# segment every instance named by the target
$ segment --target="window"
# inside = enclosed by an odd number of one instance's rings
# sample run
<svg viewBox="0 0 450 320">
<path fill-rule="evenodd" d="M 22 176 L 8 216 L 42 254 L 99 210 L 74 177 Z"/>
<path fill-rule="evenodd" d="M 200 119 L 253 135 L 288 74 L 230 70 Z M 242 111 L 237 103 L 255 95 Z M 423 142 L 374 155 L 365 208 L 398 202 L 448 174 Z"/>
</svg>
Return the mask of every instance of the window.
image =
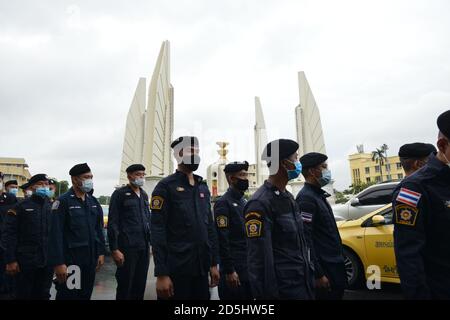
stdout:
<svg viewBox="0 0 450 320">
<path fill-rule="evenodd" d="M 378 176 L 375 178 L 375 182 L 379 183 L 380 181 L 381 183 L 381 178 L 382 177 Z"/>
<path fill-rule="evenodd" d="M 396 163 L 397 170 L 398 169 L 402 169 L 402 167 L 401 163 Z"/>
<path fill-rule="evenodd" d="M 391 169 L 391 165 L 390 164 L 386 164 L 385 168 L 386 166 L 386 171 L 390 171 Z"/>
<path fill-rule="evenodd" d="M 378 166 L 375 166 L 375 172 L 378 173 L 380 172 L 380 166 L 376 165 Z"/>
<path fill-rule="evenodd" d="M 391 175 L 387 175 L 387 179 L 388 181 L 392 180 L 392 176 Z"/>
<path fill-rule="evenodd" d="M 404 175 L 403 177 L 403 174 L 398 174 L 398 179 L 403 179 Z"/>
<path fill-rule="evenodd" d="M 370 183 L 371 182 L 371 178 L 369 177 L 366 178 L 366 183 Z"/>
<path fill-rule="evenodd" d="M 365 169 L 365 173 L 368 174 L 370 174 L 370 167 L 366 167 Z"/>
<path fill-rule="evenodd" d="M 359 198 L 359 201 L 361 205 L 384 205 L 391 202 L 392 201 L 393 189 L 391 188 L 389 189 L 381 189 L 375 190 Z"/>
</svg>

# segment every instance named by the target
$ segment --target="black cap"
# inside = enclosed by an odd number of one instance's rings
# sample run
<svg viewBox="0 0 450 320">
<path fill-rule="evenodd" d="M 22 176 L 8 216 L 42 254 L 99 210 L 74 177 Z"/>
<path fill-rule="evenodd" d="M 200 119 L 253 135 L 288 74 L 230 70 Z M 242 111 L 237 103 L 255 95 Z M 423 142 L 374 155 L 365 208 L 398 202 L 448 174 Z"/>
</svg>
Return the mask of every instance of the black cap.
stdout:
<svg viewBox="0 0 450 320">
<path fill-rule="evenodd" d="M 16 185 L 18 184 L 17 180 L 10 180 L 5 183 L 5 187 L 9 187 L 8 186 L 13 184 Z"/>
<path fill-rule="evenodd" d="M 242 162 L 238 162 L 237 161 L 229 163 L 225 166 L 224 171 L 226 173 L 235 173 L 240 171 L 243 170 L 247 171 L 249 166 L 249 163 L 246 161 Z"/>
<path fill-rule="evenodd" d="M 325 162 L 329 158 L 325 155 L 320 153 L 315 152 L 311 152 L 304 155 L 300 158 L 300 160 L 303 169 L 312 168 L 317 166 Z"/>
<path fill-rule="evenodd" d="M 299 147 L 298 143 L 292 140 L 286 139 L 279 139 L 271 142 L 267 144 L 263 151 L 261 158 L 269 163 L 276 159 L 273 157 L 278 157 L 278 161 L 288 158 L 297 151 Z"/>
<path fill-rule="evenodd" d="M 88 163 L 84 163 L 82 164 L 78 164 L 72 167 L 69 172 L 70 176 L 77 176 L 90 172 L 91 170 L 87 164 Z"/>
<path fill-rule="evenodd" d="M 440 131 L 442 133 L 448 138 L 450 139 L 450 110 L 448 110 L 440 115 L 437 120 L 437 124 Z"/>
<path fill-rule="evenodd" d="M 45 174 L 37 174 L 33 176 L 32 176 L 28 182 L 29 186 L 31 186 L 40 181 L 48 181 L 49 179 L 47 175 Z"/>
<path fill-rule="evenodd" d="M 28 189 L 30 186 L 29 182 L 26 183 L 20 186 L 21 189 L 24 190 Z"/>
<path fill-rule="evenodd" d="M 401 158 L 423 158 L 428 156 L 432 153 L 433 153 L 437 152 L 436 148 L 431 144 L 425 143 L 409 143 L 411 144 L 406 144 L 400 147 L 398 155 Z"/>
<path fill-rule="evenodd" d="M 145 171 L 145 167 L 141 164 L 133 164 L 129 166 L 126 170 L 127 173 L 131 173 L 137 171 Z"/>
<path fill-rule="evenodd" d="M 173 150 L 178 144 L 182 143 L 182 146 L 179 147 L 183 148 L 188 146 L 193 147 L 198 147 L 199 145 L 198 138 L 194 136 L 183 136 L 178 138 L 172 142 L 171 147 Z"/>
</svg>

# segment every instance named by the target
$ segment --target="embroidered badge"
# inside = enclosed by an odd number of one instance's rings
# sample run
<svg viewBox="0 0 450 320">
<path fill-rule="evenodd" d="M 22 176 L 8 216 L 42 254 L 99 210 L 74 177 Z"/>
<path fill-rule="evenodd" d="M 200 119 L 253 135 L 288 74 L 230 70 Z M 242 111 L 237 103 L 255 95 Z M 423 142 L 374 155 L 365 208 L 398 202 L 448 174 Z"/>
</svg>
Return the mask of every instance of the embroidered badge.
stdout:
<svg viewBox="0 0 450 320">
<path fill-rule="evenodd" d="M 248 220 L 245 224 L 247 237 L 249 238 L 260 237 L 261 235 L 262 225 L 262 221 L 254 219 L 250 219 L 252 220 Z"/>
<path fill-rule="evenodd" d="M 401 188 L 400 192 L 395 200 L 413 207 L 417 207 L 417 205 L 422 195 L 421 193 L 415 192 L 410 190 L 406 188 Z"/>
<path fill-rule="evenodd" d="M 223 215 L 216 217 L 217 225 L 220 228 L 226 228 L 228 225 L 228 217 L 227 217 Z"/>
<path fill-rule="evenodd" d="M 310 213 L 305 212 L 301 212 L 301 216 L 303 221 L 306 222 L 312 222 L 312 214 Z"/>
<path fill-rule="evenodd" d="M 261 215 L 259 213 L 255 212 L 250 212 L 245 215 L 245 219 L 249 218 L 253 216 L 257 218 L 261 218 Z"/>
<path fill-rule="evenodd" d="M 16 216 L 17 214 L 16 210 L 14 209 L 9 209 L 7 212 L 8 215 L 11 215 Z"/>
<path fill-rule="evenodd" d="M 178 187 L 177 186 L 176 191 L 181 192 L 185 191 L 186 190 L 182 187 Z"/>
<path fill-rule="evenodd" d="M 160 210 L 162 207 L 164 200 L 161 196 L 153 196 L 151 202 L 151 209 L 154 210 Z"/>
<path fill-rule="evenodd" d="M 419 210 L 416 208 L 410 206 L 401 204 L 395 207 L 396 221 L 397 224 L 413 226 L 415 226 L 416 220 Z"/>
<path fill-rule="evenodd" d="M 60 202 L 61 201 L 57 200 L 53 202 L 52 207 L 51 209 L 53 210 L 57 210 L 59 208 Z"/>
</svg>

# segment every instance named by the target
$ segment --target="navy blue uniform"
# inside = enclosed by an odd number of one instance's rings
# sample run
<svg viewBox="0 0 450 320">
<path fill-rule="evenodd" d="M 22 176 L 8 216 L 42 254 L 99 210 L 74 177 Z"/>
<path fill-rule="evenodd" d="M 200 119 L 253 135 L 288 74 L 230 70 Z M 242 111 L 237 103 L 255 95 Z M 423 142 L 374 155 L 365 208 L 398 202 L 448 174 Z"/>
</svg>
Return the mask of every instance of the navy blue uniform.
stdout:
<svg viewBox="0 0 450 320">
<path fill-rule="evenodd" d="M 8 276 L 5 272 L 4 249 L 4 245 L 2 242 L 2 236 L 4 225 L 4 221 L 8 210 L 12 208 L 17 203 L 17 199 L 14 195 L 7 193 L 0 193 L 0 294 L 13 294 L 15 289 L 14 280 L 12 277 Z"/>
<path fill-rule="evenodd" d="M 316 299 L 342 299 L 345 287 L 347 286 L 347 279 L 344 262 L 342 243 L 332 210 L 327 200 L 330 195 L 320 188 L 306 182 L 304 186 L 298 194 L 296 199 L 302 218 L 310 248 L 312 248 L 311 255 L 314 262 L 315 274 L 316 279 L 326 276 L 330 282 L 331 290 L 326 292 L 323 290 L 316 290 Z"/>
<path fill-rule="evenodd" d="M 51 210 L 49 199 L 34 195 L 17 204 L 11 209 L 9 209 L 5 219 L 3 238 L 5 250 L 5 264 L 17 262 L 21 271 L 17 274 L 16 289 L 16 295 L 17 299 L 49 300 L 50 296 L 50 290 L 52 282 L 53 271 L 48 265 L 48 240 Z"/>
<path fill-rule="evenodd" d="M 68 287 L 67 283 L 61 284 L 56 284 L 57 293 L 56 298 L 58 300 L 73 299 L 78 300 L 89 300 L 92 294 L 95 278 L 95 270 L 97 265 L 98 257 L 105 254 L 105 241 L 103 233 L 103 215 L 98 203 L 93 196 L 86 194 L 84 201 L 76 196 L 72 188 L 69 191 L 62 195 L 53 203 L 52 210 L 52 221 L 49 238 L 49 262 L 52 267 L 64 264 L 68 266 L 78 266 L 81 272 L 81 285 L 80 289 Z"/>
<path fill-rule="evenodd" d="M 111 251 L 120 250 L 124 255 L 125 260 L 123 266 L 117 268 L 116 275 L 117 285 L 116 300 L 122 300 L 126 299 L 139 300 L 143 300 L 146 284 L 149 264 L 150 218 L 150 209 L 148 196 L 144 190 L 140 188 L 140 197 L 133 191 L 130 186 L 125 186 L 117 190 L 112 194 L 109 208 L 108 223 L 108 232 L 109 244 Z"/>
<path fill-rule="evenodd" d="M 242 192 L 229 188 L 227 192 L 214 204 L 214 212 L 219 242 L 219 250 L 220 258 L 219 263 L 221 276 L 219 286 L 219 295 L 221 300 L 251 300 L 251 291 L 248 279 L 247 256 L 247 242 L 245 232 L 243 211 L 246 203 Z M 238 274 L 241 286 L 237 288 L 232 288 L 227 285 L 226 280 L 226 274 L 230 274 L 234 272 Z"/>
<path fill-rule="evenodd" d="M 187 175 L 177 170 L 175 173 L 161 180 L 153 190 L 151 204 L 151 238 L 155 267 L 154 276 L 170 276 L 174 287 L 174 300 L 185 299 L 206 300 L 210 298 L 208 282 L 208 273 L 211 266 L 216 266 L 218 257 L 217 234 L 214 225 L 210 202 L 210 194 L 207 186 L 200 176 L 194 175 L 195 185 L 191 187 Z"/>
<path fill-rule="evenodd" d="M 291 300 L 304 299 L 314 299 L 313 287 L 314 285 L 313 264 L 310 258 L 310 251 L 305 238 L 303 224 L 299 209 L 291 193 L 287 191 L 281 192 L 267 180 L 251 198 L 245 207 L 245 225 L 248 242 L 248 272 L 253 296 L 257 299 L 287 299 Z"/>
<path fill-rule="evenodd" d="M 397 189 L 393 197 L 394 221 L 394 244 L 398 270 L 404 295 L 408 299 L 450 299 L 450 168 L 437 159 L 435 155 L 431 155 L 428 163 L 414 174 L 406 178 Z"/>
</svg>

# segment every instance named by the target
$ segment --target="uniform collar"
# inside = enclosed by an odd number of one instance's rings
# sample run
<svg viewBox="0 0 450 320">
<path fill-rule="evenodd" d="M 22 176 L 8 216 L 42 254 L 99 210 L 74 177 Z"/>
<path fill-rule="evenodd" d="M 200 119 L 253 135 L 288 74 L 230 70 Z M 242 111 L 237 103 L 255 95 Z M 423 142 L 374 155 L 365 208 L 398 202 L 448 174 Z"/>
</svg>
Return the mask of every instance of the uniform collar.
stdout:
<svg viewBox="0 0 450 320">
<path fill-rule="evenodd" d="M 326 198 L 331 196 L 330 194 L 321 188 L 312 184 L 305 182 L 304 188 L 305 187 L 306 187 L 310 189 L 314 192 Z"/>
<path fill-rule="evenodd" d="M 237 200 L 241 200 L 243 198 L 244 194 L 243 192 L 236 190 L 230 187 L 229 187 L 227 191 L 231 196 L 233 198 Z"/>
<path fill-rule="evenodd" d="M 46 199 L 35 194 L 33 194 L 32 196 L 31 194 L 30 200 L 36 203 L 41 204 L 45 202 L 46 200 Z"/>
<path fill-rule="evenodd" d="M 443 170 L 448 169 L 448 166 L 438 159 L 436 154 L 434 153 L 430 155 L 429 158 L 427 165 L 431 168 L 438 170 Z"/>
<path fill-rule="evenodd" d="M 186 174 L 182 172 L 177 169 L 175 173 L 175 175 L 183 180 L 186 184 L 190 185 L 189 180 Z M 197 184 L 198 184 L 203 181 L 203 178 L 201 176 L 194 174 L 193 175 L 194 179 L 196 183 Z"/>
<path fill-rule="evenodd" d="M 265 180 L 264 185 L 264 187 L 273 192 L 274 194 L 278 196 L 282 195 L 285 196 L 289 196 L 290 194 L 289 190 L 281 191 L 274 185 L 267 180 Z"/>
</svg>

